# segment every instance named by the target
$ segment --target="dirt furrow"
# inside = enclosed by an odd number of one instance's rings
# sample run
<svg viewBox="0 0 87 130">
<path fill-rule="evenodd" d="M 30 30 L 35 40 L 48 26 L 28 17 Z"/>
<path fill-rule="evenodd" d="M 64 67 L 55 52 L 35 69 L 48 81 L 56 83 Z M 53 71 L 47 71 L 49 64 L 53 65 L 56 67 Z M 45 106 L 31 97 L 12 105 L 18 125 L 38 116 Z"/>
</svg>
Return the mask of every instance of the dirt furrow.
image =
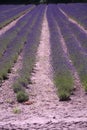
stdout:
<svg viewBox="0 0 87 130">
<path fill-rule="evenodd" d="M 66 16 L 68 20 L 72 23 L 76 25 L 86 34 L 87 34 L 87 30 L 76 21 L 68 16 L 67 13 L 65 13 L 60 7 L 59 9 L 65 16 L 65 18 Z"/>
<path fill-rule="evenodd" d="M 43 117 L 43 119 L 47 120 L 46 118 L 50 116 L 52 116 L 51 110 L 50 112 L 50 110 L 53 109 L 55 105 L 55 101 L 58 101 L 58 98 L 56 92 L 56 88 L 54 86 L 52 78 L 52 67 L 50 61 L 51 60 L 50 57 L 51 53 L 50 42 L 50 34 L 48 26 L 48 24 L 46 16 L 46 11 L 45 13 L 42 25 L 42 30 L 41 35 L 40 44 L 38 48 L 36 59 L 35 72 L 31 78 L 31 79 L 33 83 L 34 84 L 30 86 L 30 100 L 34 100 L 35 102 L 35 107 L 34 111 L 36 112 L 39 117 L 39 118 Z M 51 109 L 49 110 L 47 109 Z"/>
</svg>

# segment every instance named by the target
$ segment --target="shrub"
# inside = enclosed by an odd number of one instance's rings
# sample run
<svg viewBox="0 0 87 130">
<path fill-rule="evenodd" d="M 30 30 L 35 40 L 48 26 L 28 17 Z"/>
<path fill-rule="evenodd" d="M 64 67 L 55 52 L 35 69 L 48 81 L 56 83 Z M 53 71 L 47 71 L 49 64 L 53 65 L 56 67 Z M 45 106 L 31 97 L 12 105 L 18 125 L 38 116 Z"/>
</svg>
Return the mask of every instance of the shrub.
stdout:
<svg viewBox="0 0 87 130">
<path fill-rule="evenodd" d="M 22 86 L 19 82 L 17 82 L 13 85 L 13 89 L 15 93 L 19 93 L 17 92 L 24 90 Z"/>
<path fill-rule="evenodd" d="M 61 75 L 63 74 L 59 75 L 57 75 L 54 80 L 55 82 L 55 84 L 58 90 L 58 94 L 60 101 L 66 101 L 70 99 L 70 96 L 73 89 L 73 79 L 70 73 L 64 73 L 66 74 Z"/>
<path fill-rule="evenodd" d="M 69 93 L 65 91 L 61 91 L 59 94 L 59 97 L 60 101 L 65 101 L 70 100 L 70 94 Z"/>
<path fill-rule="evenodd" d="M 23 91 L 19 91 L 17 94 L 17 101 L 21 103 L 27 101 L 28 101 L 29 97 L 27 93 Z"/>
</svg>

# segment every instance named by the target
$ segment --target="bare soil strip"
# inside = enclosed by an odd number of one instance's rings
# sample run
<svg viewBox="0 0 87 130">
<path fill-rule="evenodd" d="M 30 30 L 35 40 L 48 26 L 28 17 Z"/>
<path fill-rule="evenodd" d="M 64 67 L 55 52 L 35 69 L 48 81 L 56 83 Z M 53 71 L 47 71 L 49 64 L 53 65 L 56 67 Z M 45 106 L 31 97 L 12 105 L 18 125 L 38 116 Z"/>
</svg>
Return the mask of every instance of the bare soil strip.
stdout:
<svg viewBox="0 0 87 130">
<path fill-rule="evenodd" d="M 23 17 L 27 14 L 26 13 L 24 14 L 12 22 L 7 25 L 1 29 L 0 30 L 0 36 L 10 29 L 14 26 L 15 26 L 18 21 Z"/>
<path fill-rule="evenodd" d="M 46 13 L 43 20 L 42 29 L 42 31 L 40 43 L 37 54 L 36 59 L 36 67 L 34 68 L 35 72 L 35 73 L 32 74 L 32 79 L 31 77 L 33 84 L 31 85 L 29 85 L 27 90 L 29 93 L 30 97 L 30 101 L 34 101 L 35 102 L 31 105 L 16 104 L 17 108 L 18 108 L 22 111 L 21 112 L 20 114 L 14 114 L 13 112 L 13 108 L 14 106 L 10 107 L 11 106 L 4 108 L 4 106 L 0 105 L 0 128 L 4 130 L 5 128 L 9 130 L 9 129 L 13 129 L 20 130 L 18 129 L 27 130 L 73 130 L 86 130 L 87 128 L 87 98 L 84 94 L 83 96 L 79 94 L 76 93 L 76 95 L 72 95 L 72 100 L 67 102 L 59 102 L 58 97 L 56 93 L 56 89 L 54 86 L 52 78 L 52 67 L 50 63 L 50 56 L 51 52 L 50 47 L 50 37 L 48 25 L 46 17 Z M 77 83 L 79 87 L 79 85 L 78 80 L 77 78 Z M 66 46 L 64 44 L 64 50 Z M 66 48 L 66 52 L 67 54 L 67 50 Z M 78 93 L 80 92 L 78 89 Z"/>
<path fill-rule="evenodd" d="M 86 34 L 87 34 L 87 30 L 76 21 L 68 16 L 60 7 L 59 9 L 67 18 L 71 23 L 75 24 Z"/>
</svg>

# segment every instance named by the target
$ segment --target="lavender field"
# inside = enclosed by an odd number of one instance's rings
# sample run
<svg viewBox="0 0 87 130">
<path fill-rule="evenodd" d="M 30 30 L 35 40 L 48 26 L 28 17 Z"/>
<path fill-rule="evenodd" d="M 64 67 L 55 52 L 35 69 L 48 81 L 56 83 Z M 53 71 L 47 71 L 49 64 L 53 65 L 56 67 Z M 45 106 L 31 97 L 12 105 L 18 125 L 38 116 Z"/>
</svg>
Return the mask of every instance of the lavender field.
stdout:
<svg viewBox="0 0 87 130">
<path fill-rule="evenodd" d="M 0 5 L 0 130 L 8 129 L 7 130 L 13 129 L 17 130 L 21 129 L 26 130 L 55 130 L 69 130 L 86 130 L 87 128 L 87 29 L 87 4 L 60 4 L 36 5 Z"/>
</svg>

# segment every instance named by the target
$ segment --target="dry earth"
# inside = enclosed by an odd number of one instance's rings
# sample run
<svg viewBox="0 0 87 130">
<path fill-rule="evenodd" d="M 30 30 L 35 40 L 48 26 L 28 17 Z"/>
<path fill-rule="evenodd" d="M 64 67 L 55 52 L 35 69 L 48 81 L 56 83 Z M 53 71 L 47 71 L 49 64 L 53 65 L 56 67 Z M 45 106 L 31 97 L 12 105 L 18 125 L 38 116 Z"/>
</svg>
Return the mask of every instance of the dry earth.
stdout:
<svg viewBox="0 0 87 130">
<path fill-rule="evenodd" d="M 35 102 L 31 105 L 26 105 L 20 104 L 14 103 L 16 104 L 12 104 L 5 102 L 1 102 L 0 104 L 0 130 L 87 130 L 87 97 L 84 92 L 82 92 L 80 87 L 81 87 L 79 82 L 77 78 L 76 89 L 75 94 L 71 96 L 71 100 L 67 102 L 60 102 L 56 93 L 56 89 L 53 83 L 52 76 L 52 67 L 50 63 L 50 52 L 51 54 L 50 45 L 50 37 L 48 25 L 46 17 L 46 13 L 45 13 L 42 26 L 42 32 L 41 37 L 40 44 L 38 48 L 36 59 L 36 65 L 34 69 L 35 71 L 35 73 L 33 73 L 31 79 L 33 83 L 32 85 L 28 85 L 28 89 L 27 90 L 29 93 L 30 97 L 30 101 L 34 101 Z M 20 109 L 21 112 L 18 114 L 14 114 L 13 109 L 15 108 Z M 6 82 L 10 82 L 9 78 Z M 10 91 L 6 93 L 9 95 Z M 16 65 L 14 66 L 15 68 L 13 69 L 16 69 Z M 2 91 L 5 91 L 5 88 L 3 88 L 4 90 Z M 18 61 L 16 64 L 19 63 Z M 8 88 L 10 87 L 8 86 L 7 86 Z M 1 87 L 0 90 L 1 92 Z M 1 101 L 1 97 L 0 100 Z"/>
</svg>

